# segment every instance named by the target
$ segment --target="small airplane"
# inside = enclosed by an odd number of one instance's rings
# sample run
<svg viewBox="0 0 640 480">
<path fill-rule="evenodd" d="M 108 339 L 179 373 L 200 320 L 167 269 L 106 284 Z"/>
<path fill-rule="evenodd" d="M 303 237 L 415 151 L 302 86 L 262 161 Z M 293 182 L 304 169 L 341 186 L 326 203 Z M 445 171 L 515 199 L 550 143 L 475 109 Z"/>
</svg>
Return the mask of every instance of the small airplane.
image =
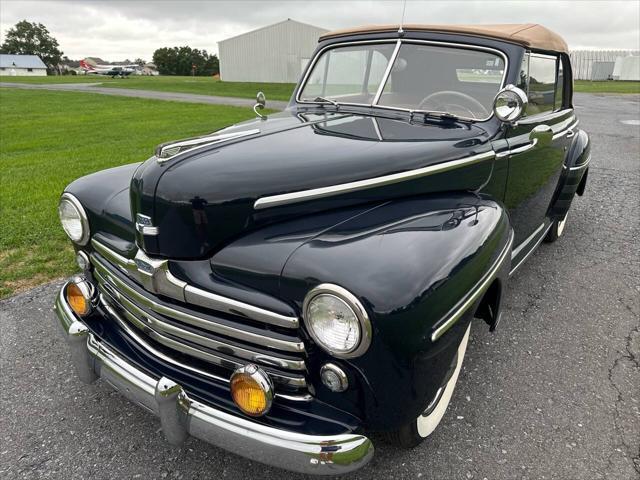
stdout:
<svg viewBox="0 0 640 480">
<path fill-rule="evenodd" d="M 135 72 L 138 67 L 136 64 L 124 65 L 101 65 L 89 63 L 87 60 L 80 60 L 80 67 L 84 70 L 85 74 L 92 74 L 110 76 L 113 78 L 119 77 L 124 78 Z"/>
</svg>

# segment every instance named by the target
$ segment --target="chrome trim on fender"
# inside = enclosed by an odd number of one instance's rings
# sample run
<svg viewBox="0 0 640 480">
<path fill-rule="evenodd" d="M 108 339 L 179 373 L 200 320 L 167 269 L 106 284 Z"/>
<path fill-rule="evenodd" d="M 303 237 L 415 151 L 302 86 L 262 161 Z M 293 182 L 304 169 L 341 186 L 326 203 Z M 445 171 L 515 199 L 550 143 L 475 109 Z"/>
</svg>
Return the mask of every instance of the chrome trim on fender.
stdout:
<svg viewBox="0 0 640 480">
<path fill-rule="evenodd" d="M 486 152 L 463 158 L 408 171 L 362 180 L 329 186 L 294 192 L 263 197 L 256 200 L 253 206 L 256 210 L 332 196 L 361 190 L 373 187 L 379 187 L 440 173 L 481 162 L 495 157 L 495 151 Z"/>
<path fill-rule="evenodd" d="M 568 168 L 569 171 L 575 171 L 580 170 L 587 167 L 590 163 L 591 159 L 591 155 L 590 153 L 586 160 L 582 164 Z M 568 167 L 564 166 L 565 169 L 568 169 L 566 168 Z"/>
<path fill-rule="evenodd" d="M 506 259 L 507 259 L 513 244 L 514 234 L 511 230 L 509 239 L 500 255 L 490 269 L 476 285 L 470 294 L 451 310 L 454 312 L 445 315 L 445 320 L 434 330 L 430 338 L 434 342 L 437 340 L 457 322 L 467 310 L 485 291 L 489 286 L 491 281 L 493 280 Z"/>
<path fill-rule="evenodd" d="M 192 436 L 255 461 L 307 474 L 339 475 L 359 469 L 371 460 L 375 451 L 371 440 L 363 435 L 348 433 L 328 435 L 309 435 L 259 424 L 250 419 L 228 413 L 191 398 L 180 385 L 166 377 L 156 378 L 132 365 L 116 351 L 96 337 L 66 309 L 64 299 L 59 295 L 56 304 L 56 311 L 61 329 L 72 351 L 72 360 L 81 379 L 89 383 L 100 377 L 125 397 L 159 417 L 162 430 L 168 442 L 178 444 Z"/>
<path fill-rule="evenodd" d="M 168 260 L 149 257 L 142 250 L 138 250 L 134 259 L 128 259 L 115 252 L 94 238 L 91 243 L 98 253 L 142 284 L 145 289 L 153 293 L 166 295 L 177 300 L 234 315 L 242 316 L 257 321 L 287 328 L 297 328 L 300 323 L 297 317 L 279 314 L 265 309 L 201 289 L 176 278 L 169 269 Z"/>
</svg>

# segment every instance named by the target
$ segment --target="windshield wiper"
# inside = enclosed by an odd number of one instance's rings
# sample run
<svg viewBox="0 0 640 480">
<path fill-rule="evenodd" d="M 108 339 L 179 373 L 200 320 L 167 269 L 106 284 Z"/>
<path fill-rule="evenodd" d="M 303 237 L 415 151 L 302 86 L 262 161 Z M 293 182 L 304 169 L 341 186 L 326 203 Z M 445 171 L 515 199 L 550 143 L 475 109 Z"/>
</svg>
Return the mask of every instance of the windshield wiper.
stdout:
<svg viewBox="0 0 640 480">
<path fill-rule="evenodd" d="M 339 109 L 340 105 L 339 103 L 335 101 L 321 96 L 317 96 L 313 101 L 313 102 L 322 103 L 329 103 L 333 105 L 338 109 Z"/>
<path fill-rule="evenodd" d="M 413 119 L 415 115 L 421 115 L 427 118 L 434 118 L 443 120 L 458 121 L 471 121 L 466 119 L 462 119 L 456 115 L 446 112 L 433 111 L 423 110 L 410 110 L 410 118 Z"/>
</svg>

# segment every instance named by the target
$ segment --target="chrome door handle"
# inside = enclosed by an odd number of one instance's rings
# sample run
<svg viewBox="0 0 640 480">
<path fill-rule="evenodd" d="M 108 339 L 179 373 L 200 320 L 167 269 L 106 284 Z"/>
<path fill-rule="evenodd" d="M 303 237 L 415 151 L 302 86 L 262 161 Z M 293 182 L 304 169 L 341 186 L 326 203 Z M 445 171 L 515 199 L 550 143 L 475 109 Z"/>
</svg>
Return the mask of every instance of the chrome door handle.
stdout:
<svg viewBox="0 0 640 480">
<path fill-rule="evenodd" d="M 575 131 L 571 129 L 569 129 L 566 133 L 566 138 L 571 138 L 575 135 Z"/>
<path fill-rule="evenodd" d="M 532 149 L 536 146 L 538 142 L 538 138 L 533 138 L 530 143 L 526 145 L 510 150 L 509 154 L 514 154 L 523 153 L 528 151 Z"/>
</svg>

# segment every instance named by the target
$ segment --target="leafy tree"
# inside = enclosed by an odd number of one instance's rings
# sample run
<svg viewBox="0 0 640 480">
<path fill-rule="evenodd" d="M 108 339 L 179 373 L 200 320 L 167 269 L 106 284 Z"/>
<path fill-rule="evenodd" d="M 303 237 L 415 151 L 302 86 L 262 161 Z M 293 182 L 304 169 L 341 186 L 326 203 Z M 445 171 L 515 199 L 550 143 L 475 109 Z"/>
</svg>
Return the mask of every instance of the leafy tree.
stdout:
<svg viewBox="0 0 640 480">
<path fill-rule="evenodd" d="M 212 75 L 219 72 L 219 61 L 215 54 L 209 55 L 206 50 L 193 49 L 187 46 L 181 47 L 165 47 L 157 49 L 153 55 L 153 62 L 157 67 L 160 74 L 167 75 L 190 75 L 194 74 L 200 76 Z"/>
<path fill-rule="evenodd" d="M 143 66 L 147 63 L 144 59 L 140 58 L 136 58 L 133 63 L 138 65 L 139 66 Z"/>
<path fill-rule="evenodd" d="M 43 24 L 24 20 L 17 23 L 13 28 L 9 29 L 5 37 L 5 41 L 0 47 L 0 53 L 12 54 L 38 55 L 46 65 L 49 72 L 58 71 L 58 64 L 60 63 L 63 52 L 59 49 L 59 45 L 57 41 Z"/>
</svg>

